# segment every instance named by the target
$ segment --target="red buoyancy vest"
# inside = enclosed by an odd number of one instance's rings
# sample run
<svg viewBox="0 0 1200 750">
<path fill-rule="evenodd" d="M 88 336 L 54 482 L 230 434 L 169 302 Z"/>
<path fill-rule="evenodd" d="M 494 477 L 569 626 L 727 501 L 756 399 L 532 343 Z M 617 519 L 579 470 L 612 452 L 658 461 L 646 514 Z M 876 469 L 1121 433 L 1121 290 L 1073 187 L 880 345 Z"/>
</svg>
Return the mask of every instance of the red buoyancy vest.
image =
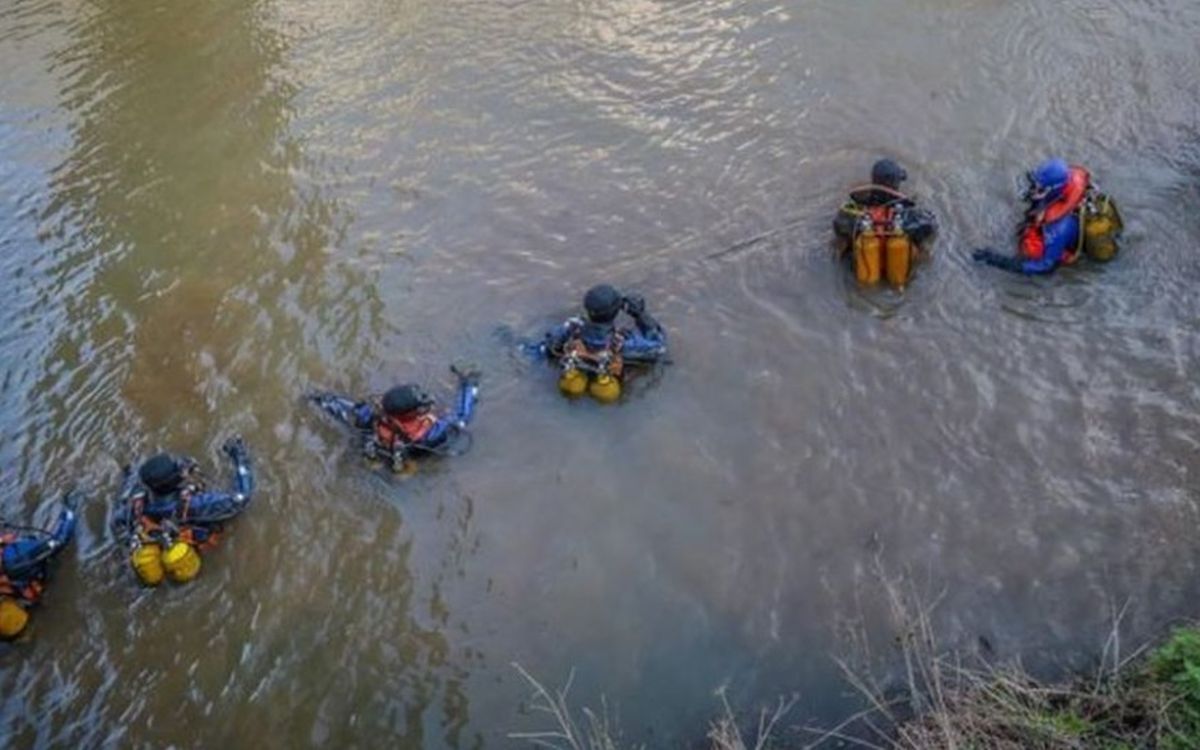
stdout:
<svg viewBox="0 0 1200 750">
<path fill-rule="evenodd" d="M 422 412 L 398 418 L 385 415 L 381 416 L 376 425 L 375 433 L 377 442 L 388 449 L 394 449 L 397 442 L 410 443 L 418 442 L 425 437 L 437 422 L 437 417 L 429 412 Z"/>
<path fill-rule="evenodd" d="M 1061 196 L 1045 208 L 1040 216 L 1026 225 L 1023 231 L 1020 244 L 1022 257 L 1031 260 L 1041 260 L 1045 251 L 1045 243 L 1042 230 L 1047 225 L 1061 220 L 1078 210 L 1086 196 L 1090 181 L 1090 173 L 1084 168 L 1075 166 L 1070 168 L 1068 180 Z M 1064 255 L 1064 262 L 1071 263 L 1075 258 L 1075 252 Z"/>
</svg>

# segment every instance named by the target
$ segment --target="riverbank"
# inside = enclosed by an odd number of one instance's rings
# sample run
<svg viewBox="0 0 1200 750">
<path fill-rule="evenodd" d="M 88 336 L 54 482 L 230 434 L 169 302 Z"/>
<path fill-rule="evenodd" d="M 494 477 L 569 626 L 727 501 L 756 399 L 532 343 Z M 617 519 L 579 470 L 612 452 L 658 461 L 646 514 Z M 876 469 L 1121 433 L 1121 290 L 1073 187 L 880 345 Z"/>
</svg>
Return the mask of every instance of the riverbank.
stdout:
<svg viewBox="0 0 1200 750">
<path fill-rule="evenodd" d="M 928 620 L 922 613 L 898 642 L 908 678 L 905 690 L 886 697 L 870 678 L 847 671 L 848 680 L 868 699 L 868 708 L 835 728 L 823 730 L 792 725 L 787 718 L 795 700 L 782 700 L 750 717 L 738 717 L 720 692 L 720 715 L 711 722 L 700 746 L 713 750 L 776 750 L 856 747 L 895 750 L 1079 750 L 1190 749 L 1200 747 L 1200 625 L 1175 628 L 1162 642 L 1121 659 L 1118 627 L 1102 651 L 1101 666 L 1094 675 L 1079 674 L 1060 682 L 1040 682 L 1018 665 L 970 667 L 954 656 L 936 655 Z M 576 713 L 567 703 L 568 688 L 550 691 L 518 666 L 518 670 L 533 688 L 530 711 L 548 718 L 546 729 L 509 735 L 537 746 L 565 750 L 619 750 L 645 747 L 625 741 L 606 704 L 598 712 L 584 707 Z"/>
<path fill-rule="evenodd" d="M 922 690 L 911 718 L 870 727 L 869 747 L 875 746 L 905 750 L 950 750 L 956 748 L 1037 749 L 1046 750 L 1162 748 L 1168 750 L 1184 750 L 1200 747 L 1200 628 L 1192 626 L 1177 629 L 1158 646 L 1121 662 L 1106 645 L 1105 656 L 1113 667 L 1053 684 L 1039 681 L 1017 666 L 970 668 L 941 658 L 914 667 L 917 671 L 913 678 Z M 895 718 L 891 707 L 872 698 L 872 707 L 878 716 Z"/>
<path fill-rule="evenodd" d="M 896 651 L 887 658 L 902 665 L 902 680 L 877 681 L 877 665 L 839 662 L 847 679 L 866 700 L 869 707 L 840 725 L 790 744 L 782 739 L 774 747 L 863 747 L 896 750 L 960 750 L 964 748 L 995 750 L 1053 750 L 1158 748 L 1180 750 L 1200 747 L 1200 625 L 1179 626 L 1159 641 L 1150 641 L 1130 650 L 1122 641 L 1122 625 L 1128 606 L 1111 611 L 1111 626 L 1094 669 L 1048 680 L 1035 677 L 1017 660 L 1000 662 L 977 653 L 968 655 L 939 641 L 932 615 L 937 603 L 922 595 L 907 576 L 890 577 L 877 559 L 875 572 L 887 600 Z M 869 654 L 865 639 L 857 650 Z"/>
</svg>

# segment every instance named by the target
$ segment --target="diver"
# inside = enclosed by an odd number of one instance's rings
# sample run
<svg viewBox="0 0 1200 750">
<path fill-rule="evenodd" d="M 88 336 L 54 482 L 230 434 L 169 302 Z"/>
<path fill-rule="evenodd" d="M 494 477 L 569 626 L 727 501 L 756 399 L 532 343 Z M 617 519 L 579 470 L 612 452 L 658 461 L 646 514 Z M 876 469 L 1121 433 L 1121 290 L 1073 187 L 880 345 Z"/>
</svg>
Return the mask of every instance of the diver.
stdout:
<svg viewBox="0 0 1200 750">
<path fill-rule="evenodd" d="M 852 250 L 855 275 L 859 283 L 872 285 L 884 278 L 894 287 L 902 288 L 908 283 L 913 263 L 921 256 L 921 247 L 937 230 L 936 219 L 930 211 L 917 207 L 914 199 L 900 190 L 900 186 L 907 178 L 907 172 L 892 159 L 881 159 L 874 164 L 871 171 L 871 183 L 851 190 L 848 200 L 839 210 L 833 221 L 834 234 L 842 241 L 841 255 Z"/>
<path fill-rule="evenodd" d="M 1074 264 L 1082 253 L 1099 262 L 1111 260 L 1117 253 L 1117 239 L 1123 227 L 1123 222 L 1114 202 L 1096 189 L 1087 170 L 1082 167 L 1069 165 L 1059 157 L 1045 161 L 1025 176 L 1029 186 L 1023 198 L 1028 204 L 1024 220 L 1018 232 L 1019 246 L 1017 256 L 1005 256 L 990 248 L 977 249 L 973 254 L 974 260 L 1009 271 L 1029 275 L 1048 274 L 1060 266 Z"/>
<path fill-rule="evenodd" d="M 178 583 L 190 581 L 199 573 L 201 562 L 200 552 L 210 550 L 216 546 L 224 524 L 241 513 L 250 502 L 255 486 L 247 448 L 239 435 L 227 440 L 221 447 L 234 464 L 233 488 L 228 492 L 210 490 L 195 461 L 161 452 L 142 463 L 136 473 L 125 466 L 125 478 L 114 508 L 111 523 L 116 534 L 131 546 L 130 562 L 142 583 L 149 586 L 158 585 L 165 576 Z"/>
<path fill-rule="evenodd" d="M 627 365 L 652 365 L 665 360 L 667 351 L 666 333 L 662 327 L 646 310 L 645 300 L 640 296 L 621 293 L 607 283 L 592 287 L 586 292 L 583 302 L 585 317 L 572 317 L 546 334 L 542 342 L 529 348 L 531 353 L 557 363 L 561 370 L 559 388 L 565 396 L 577 397 L 587 393 L 601 403 L 612 403 L 620 397 L 622 380 Z M 621 312 L 627 313 L 634 323 L 634 328 L 617 326 L 617 318 Z"/>
<path fill-rule="evenodd" d="M 308 396 L 317 406 L 340 422 L 358 431 L 361 437 L 363 456 L 370 462 L 383 461 L 396 473 L 416 469 L 411 459 L 419 455 L 461 455 L 469 448 L 471 439 L 467 427 L 473 418 L 478 403 L 480 374 L 477 370 L 452 365 L 450 369 L 459 378 L 454 412 L 439 414 L 435 409 L 436 401 L 418 385 L 409 383 L 395 386 L 378 398 L 358 400 L 332 392 L 315 392 Z"/>
<path fill-rule="evenodd" d="M 62 499 L 63 506 L 52 529 L 45 530 L 12 525 L 0 521 L 0 639 L 14 639 L 23 632 L 29 620 L 28 610 L 38 603 L 48 581 L 50 562 L 69 544 L 75 532 L 78 500 L 74 493 L 69 493 Z"/>
</svg>

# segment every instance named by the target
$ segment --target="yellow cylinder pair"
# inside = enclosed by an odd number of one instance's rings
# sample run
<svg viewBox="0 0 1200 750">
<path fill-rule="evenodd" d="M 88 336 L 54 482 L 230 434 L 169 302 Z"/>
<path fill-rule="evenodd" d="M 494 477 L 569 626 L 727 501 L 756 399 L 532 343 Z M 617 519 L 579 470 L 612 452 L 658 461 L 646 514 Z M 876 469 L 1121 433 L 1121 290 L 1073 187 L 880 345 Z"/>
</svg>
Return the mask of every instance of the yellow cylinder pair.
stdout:
<svg viewBox="0 0 1200 750">
<path fill-rule="evenodd" d="M 194 548 L 185 542 L 174 542 L 165 552 L 159 544 L 148 544 L 137 547 L 132 553 L 130 561 L 140 581 L 147 586 L 158 586 L 166 576 L 177 583 L 187 582 L 195 578 L 201 568 L 201 558 Z"/>
<path fill-rule="evenodd" d="M 9 597 L 0 598 L 0 639 L 13 639 L 17 637 L 24 631 L 29 619 L 29 615 L 25 608 Z"/>
<path fill-rule="evenodd" d="M 911 240 L 904 234 L 883 235 L 873 232 L 864 232 L 856 237 L 854 243 L 854 266 L 856 279 L 863 285 L 875 285 L 884 277 L 892 286 L 902 288 L 907 284 L 911 270 L 913 247 Z"/>
<path fill-rule="evenodd" d="M 558 385 L 561 392 L 567 397 L 576 398 L 588 393 L 595 399 L 602 403 L 612 403 L 618 400 L 621 394 L 621 385 L 618 379 L 608 374 L 600 374 L 591 379 L 583 371 L 576 369 L 568 369 L 560 377 Z"/>
</svg>

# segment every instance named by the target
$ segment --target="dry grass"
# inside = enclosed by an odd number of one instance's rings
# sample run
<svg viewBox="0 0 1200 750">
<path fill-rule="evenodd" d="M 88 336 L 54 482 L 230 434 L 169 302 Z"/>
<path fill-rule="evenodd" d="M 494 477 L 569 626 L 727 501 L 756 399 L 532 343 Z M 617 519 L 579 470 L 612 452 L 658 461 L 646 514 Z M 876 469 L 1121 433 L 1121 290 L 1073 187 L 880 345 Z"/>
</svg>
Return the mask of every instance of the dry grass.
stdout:
<svg viewBox="0 0 1200 750">
<path fill-rule="evenodd" d="M 602 700 L 602 709 L 599 714 L 585 707 L 581 710 L 583 717 L 582 723 L 577 719 L 568 702 L 568 695 L 574 676 L 573 670 L 563 687 L 552 691 L 547 688 L 520 665 L 513 662 L 513 666 L 532 688 L 530 707 L 533 712 L 546 715 L 549 719 L 549 729 L 537 731 L 510 733 L 509 738 L 531 742 L 532 746 L 554 750 L 624 750 L 627 746 L 622 743 L 619 725 L 610 719 L 607 704 Z M 630 745 L 630 750 L 644 747 L 640 745 Z"/>
<path fill-rule="evenodd" d="M 911 583 L 887 577 L 877 563 L 877 573 L 887 596 L 905 678 L 902 696 L 884 689 L 867 670 L 854 668 L 844 660 L 837 661 L 849 683 L 868 701 L 868 709 L 831 730 L 812 730 L 817 739 L 806 747 L 817 748 L 837 740 L 843 746 L 888 750 L 1060 750 L 1197 747 L 1191 728 L 1172 727 L 1172 717 L 1178 715 L 1181 697 L 1173 685 L 1154 678 L 1140 660 L 1146 648 L 1121 656 L 1121 623 L 1127 607 L 1113 608 L 1111 629 L 1096 674 L 1052 686 L 1033 679 L 1017 664 L 997 666 L 976 658 L 969 664 L 957 655 L 941 651 L 930 618 L 936 602 L 925 604 Z"/>
<path fill-rule="evenodd" d="M 779 723 L 790 711 L 798 698 L 794 696 L 787 699 L 779 698 L 773 709 L 760 709 L 754 733 L 752 738 L 753 744 L 747 744 L 747 740 L 740 729 L 734 712 L 727 699 L 725 688 L 721 687 L 716 693 L 721 703 L 722 715 L 711 723 L 707 737 L 711 744 L 711 750 L 768 750 L 772 745 Z"/>
<path fill-rule="evenodd" d="M 547 718 L 547 728 L 535 731 L 510 733 L 508 738 L 526 741 L 545 750 L 633 750 L 645 747 L 639 744 L 626 745 L 620 733 L 619 723 L 612 719 L 606 702 L 602 698 L 602 710 L 598 713 L 584 707 L 579 710 L 580 719 L 569 704 L 568 697 L 574 674 L 569 675 L 563 688 L 551 690 L 518 664 L 513 662 L 513 666 L 531 687 L 530 710 Z M 759 713 L 754 735 L 748 739 L 739 726 L 735 714 L 726 697 L 725 689 L 721 688 L 716 694 L 720 701 L 722 711 L 720 717 L 711 723 L 707 736 L 711 750 L 771 750 L 773 737 L 781 721 L 795 704 L 796 698 L 780 699 L 772 710 L 764 709 Z"/>
</svg>

